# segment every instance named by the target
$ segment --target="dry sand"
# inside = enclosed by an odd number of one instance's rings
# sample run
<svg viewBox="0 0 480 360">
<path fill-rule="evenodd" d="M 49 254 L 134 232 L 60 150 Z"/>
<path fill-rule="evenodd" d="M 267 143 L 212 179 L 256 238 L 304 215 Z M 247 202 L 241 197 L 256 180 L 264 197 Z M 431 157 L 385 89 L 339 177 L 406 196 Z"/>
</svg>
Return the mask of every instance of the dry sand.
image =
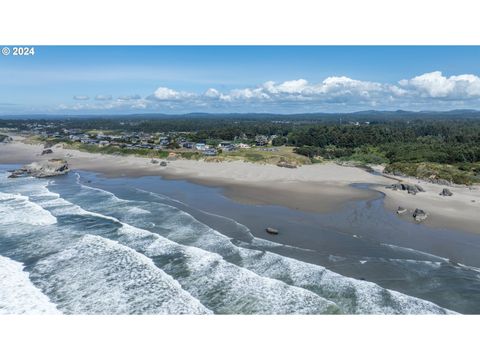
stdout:
<svg viewBox="0 0 480 360">
<path fill-rule="evenodd" d="M 22 143 L 20 138 L 15 138 L 14 142 L 7 144 L 0 144 L 0 163 L 25 163 L 43 159 L 63 157 L 67 159 L 72 169 L 77 169 L 98 172 L 108 177 L 134 177 L 159 175 L 168 179 L 184 179 L 205 185 L 223 187 L 226 195 L 239 202 L 258 204 L 280 205 L 304 211 L 326 212 L 338 209 L 350 201 L 371 198 L 375 195 L 373 191 L 357 189 L 349 186 L 354 183 L 365 183 L 376 184 L 373 188 L 386 194 L 385 206 L 394 212 L 399 205 L 411 210 L 421 208 L 429 214 L 426 225 L 464 230 L 480 234 L 480 187 L 452 186 L 447 187 L 455 194 L 450 198 L 438 195 L 445 186 L 436 185 L 415 179 L 399 178 L 399 180 L 412 183 L 420 183 L 427 192 L 411 195 L 404 191 L 385 190 L 385 185 L 395 183 L 395 180 L 371 174 L 359 168 L 342 166 L 333 163 L 309 165 L 294 169 L 282 168 L 277 166 L 248 163 L 238 161 L 217 163 L 191 160 L 183 160 L 169 161 L 167 168 L 151 163 L 149 158 L 96 154 L 55 147 L 53 154 L 41 156 L 43 145 L 31 145 Z M 412 215 L 402 215 L 406 220 Z"/>
<path fill-rule="evenodd" d="M 409 212 L 402 216 L 412 221 L 411 214 L 416 208 L 423 209 L 429 215 L 427 219 L 424 223 L 431 226 L 443 228 L 452 228 L 480 234 L 480 186 L 472 186 L 472 187 L 457 185 L 447 186 L 434 184 L 416 179 L 412 178 L 396 177 L 404 182 L 414 184 L 419 184 L 424 188 L 425 192 L 420 192 L 415 195 L 408 194 L 408 192 L 389 189 L 379 186 L 375 186 L 374 188 L 385 193 L 385 206 L 392 211 L 396 211 L 400 206 L 409 210 Z M 443 188 L 447 188 L 454 194 L 451 196 L 443 196 L 439 195 Z"/>
</svg>

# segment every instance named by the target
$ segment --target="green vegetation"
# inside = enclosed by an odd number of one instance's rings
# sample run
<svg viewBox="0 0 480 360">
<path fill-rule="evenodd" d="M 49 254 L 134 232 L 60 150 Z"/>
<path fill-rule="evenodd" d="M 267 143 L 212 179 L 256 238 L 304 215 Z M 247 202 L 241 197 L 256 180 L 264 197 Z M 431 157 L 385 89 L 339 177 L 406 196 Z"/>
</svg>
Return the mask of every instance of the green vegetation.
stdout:
<svg viewBox="0 0 480 360">
<path fill-rule="evenodd" d="M 184 159 L 193 160 L 198 160 L 205 156 L 198 152 L 190 152 L 184 151 L 182 152 L 175 152 L 178 154 Z"/>
<path fill-rule="evenodd" d="M 313 161 L 307 157 L 294 152 L 294 147 L 282 147 L 275 148 L 267 147 L 256 147 L 249 149 L 243 149 L 234 151 L 224 152 L 218 155 L 217 157 L 224 160 L 230 161 L 237 160 L 257 163 L 272 164 L 276 164 L 281 161 L 287 162 L 292 164 L 299 165 L 311 164 Z"/>
<path fill-rule="evenodd" d="M 457 183 L 466 184 L 480 182 L 479 170 L 480 156 L 480 121 L 418 121 L 413 123 L 407 122 L 395 122 L 364 125 L 322 125 L 293 130 L 288 136 L 289 143 L 296 146 L 295 151 L 313 159 L 317 158 L 344 161 L 351 161 L 363 164 L 387 164 L 387 171 L 403 173 L 421 178 L 432 178 L 443 179 Z"/>
<path fill-rule="evenodd" d="M 413 176 L 426 179 L 443 179 L 454 183 L 471 185 L 471 184 L 480 182 L 480 163 L 474 164 L 442 164 L 425 162 L 417 163 L 407 163 L 403 162 L 401 163 L 396 163 L 388 164 L 385 169 L 388 172 L 394 174 Z"/>
<path fill-rule="evenodd" d="M 150 157 L 167 158 L 170 151 L 147 149 L 139 149 L 123 148 L 115 146 L 101 146 L 93 145 L 78 143 L 66 143 L 66 147 L 82 151 L 94 153 L 98 153 L 116 155 L 133 155 L 146 157 Z"/>
<path fill-rule="evenodd" d="M 287 115 L 259 114 L 216 114 L 160 115 L 140 115 L 109 117 L 90 117 L 70 119 L 0 120 L 0 127 L 28 133 L 39 127 L 52 136 L 48 140 L 48 145 L 66 141 L 61 134 L 64 129 L 75 129 L 77 133 L 102 134 L 135 134 L 143 142 L 160 144 L 160 137 L 168 138 L 168 145 L 161 144 L 165 148 L 190 159 L 204 158 L 202 153 L 178 147 L 185 141 L 206 143 L 214 147 L 222 141 L 255 145 L 258 135 L 269 139 L 276 150 L 268 151 L 258 147 L 220 153 L 213 159 L 222 160 L 240 160 L 272 164 L 282 160 L 297 164 L 309 164 L 326 160 L 347 161 L 359 164 L 385 164 L 389 170 L 420 177 L 436 177 L 460 183 L 480 182 L 478 169 L 480 162 L 480 112 L 461 110 L 448 112 L 363 112 L 348 114 L 309 114 Z M 165 157 L 169 155 L 167 150 L 136 149 L 113 146 L 81 145 L 77 142 L 69 144 L 85 151 Z M 129 143 L 128 139 L 119 141 Z"/>
</svg>

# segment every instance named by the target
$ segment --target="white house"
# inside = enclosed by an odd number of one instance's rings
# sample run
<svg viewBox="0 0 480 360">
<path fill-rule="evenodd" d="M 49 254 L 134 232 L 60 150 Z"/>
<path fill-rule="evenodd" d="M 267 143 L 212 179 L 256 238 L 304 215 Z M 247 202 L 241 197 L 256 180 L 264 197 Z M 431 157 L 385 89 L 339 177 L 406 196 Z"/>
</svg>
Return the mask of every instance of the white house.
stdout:
<svg viewBox="0 0 480 360">
<path fill-rule="evenodd" d="M 196 143 L 195 145 L 195 149 L 200 151 L 204 151 L 207 148 L 205 143 Z"/>
</svg>

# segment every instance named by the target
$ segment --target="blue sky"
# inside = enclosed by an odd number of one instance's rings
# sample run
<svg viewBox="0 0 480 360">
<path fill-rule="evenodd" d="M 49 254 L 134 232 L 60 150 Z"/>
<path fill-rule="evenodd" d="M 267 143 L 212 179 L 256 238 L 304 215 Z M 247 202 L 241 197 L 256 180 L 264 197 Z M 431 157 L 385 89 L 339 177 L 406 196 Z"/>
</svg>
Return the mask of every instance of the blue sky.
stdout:
<svg viewBox="0 0 480 360">
<path fill-rule="evenodd" d="M 35 46 L 35 56 L 0 56 L 0 114 L 44 113 L 61 114 L 115 114 L 156 112 L 163 113 L 212 112 L 267 112 L 290 113 L 313 112 L 345 112 L 370 109 L 441 110 L 460 108 L 480 109 L 480 47 L 371 47 L 320 46 L 316 47 L 214 46 L 198 47 L 103 47 L 43 47 Z"/>
</svg>

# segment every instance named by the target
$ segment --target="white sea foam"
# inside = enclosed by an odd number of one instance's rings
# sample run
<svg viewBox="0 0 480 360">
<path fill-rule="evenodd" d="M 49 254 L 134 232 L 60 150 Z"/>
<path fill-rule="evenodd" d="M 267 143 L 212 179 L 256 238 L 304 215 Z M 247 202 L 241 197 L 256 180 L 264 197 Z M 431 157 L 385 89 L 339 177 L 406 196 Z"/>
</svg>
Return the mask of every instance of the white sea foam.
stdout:
<svg viewBox="0 0 480 360">
<path fill-rule="evenodd" d="M 183 287 L 202 301 L 208 301 L 205 305 L 214 304 L 216 312 L 227 313 L 315 313 L 334 312 L 338 311 L 337 306 L 315 294 L 303 289 L 293 287 L 276 280 L 262 277 L 247 270 L 227 262 L 219 255 L 195 248 L 180 245 L 158 235 L 122 222 L 114 217 L 90 211 L 59 197 L 52 193 L 51 199 L 43 198 L 53 208 L 49 209 L 58 215 L 86 215 L 105 219 L 122 226 L 118 229 L 119 241 L 131 248 L 144 252 L 152 256 L 164 256 L 169 257 L 178 253 L 191 276 L 179 279 Z M 93 311 L 98 304 L 94 303 L 91 307 L 85 308 L 82 302 L 71 301 L 67 311 L 75 313 Z M 65 250 L 59 253 L 63 255 L 54 256 L 50 269 L 59 268 L 59 259 L 69 253 Z M 200 272 L 197 265 L 206 261 L 211 264 L 211 271 Z M 77 281 L 81 279 L 77 273 L 72 274 L 67 267 L 66 273 Z M 93 275 L 94 271 L 84 270 L 86 264 L 82 263 L 82 273 Z M 48 271 L 42 271 L 39 280 L 46 278 Z M 42 260 L 38 266 L 48 264 L 47 260 Z M 176 275 L 175 269 L 170 268 L 172 275 Z M 112 260 L 102 260 L 107 264 Z M 72 294 L 79 293 L 77 288 Z M 89 285 L 87 277 L 85 284 Z M 95 290 L 100 293 L 100 288 Z M 216 273 L 213 269 L 219 269 Z M 104 312 L 114 311 L 110 309 Z"/>
<path fill-rule="evenodd" d="M 433 259 L 438 259 L 438 260 L 447 262 L 450 260 L 447 258 L 441 257 L 436 255 L 417 250 L 411 248 L 403 247 L 391 244 L 382 243 L 381 245 L 389 248 L 407 253 L 408 253 L 425 256 L 429 257 Z"/>
<path fill-rule="evenodd" d="M 55 314 L 60 313 L 54 304 L 37 288 L 31 282 L 27 272 L 23 271 L 23 265 L 6 257 L 0 256 L 0 314 Z"/>
<path fill-rule="evenodd" d="M 35 203 L 30 201 L 28 196 L 24 196 L 19 194 L 6 193 L 0 192 L 0 225 L 13 225 L 17 224 L 40 225 L 50 225 L 54 224 L 58 221 L 51 213 Z"/>
<path fill-rule="evenodd" d="M 151 212 L 147 210 L 143 209 L 139 207 L 132 207 L 127 210 L 129 214 L 138 215 L 151 214 Z"/>
<path fill-rule="evenodd" d="M 84 189 L 86 189 L 96 193 L 97 195 L 99 194 L 108 197 L 110 200 L 121 203 L 122 202 L 127 202 L 129 201 L 125 200 L 119 198 L 114 194 L 108 191 L 98 188 L 92 187 L 80 182 L 81 177 L 80 174 L 76 173 L 76 181 L 78 185 Z"/>
<path fill-rule="evenodd" d="M 451 312 L 427 301 L 382 288 L 374 283 L 350 278 L 337 274 L 320 266 L 306 263 L 293 259 L 266 252 L 260 259 L 251 257 L 247 264 L 247 258 L 243 259 L 245 266 L 255 271 L 274 278 L 282 278 L 298 286 L 305 287 L 320 294 L 324 297 L 337 303 L 345 313 L 367 314 L 439 314 Z"/>
<path fill-rule="evenodd" d="M 59 305 L 66 313 L 83 314 L 206 314 L 212 313 L 196 299 L 182 289 L 178 282 L 158 268 L 153 264 L 152 260 L 117 242 L 99 236 L 85 235 L 83 239 L 75 245 L 39 261 L 32 272 L 45 292 L 55 299 Z"/>
</svg>

